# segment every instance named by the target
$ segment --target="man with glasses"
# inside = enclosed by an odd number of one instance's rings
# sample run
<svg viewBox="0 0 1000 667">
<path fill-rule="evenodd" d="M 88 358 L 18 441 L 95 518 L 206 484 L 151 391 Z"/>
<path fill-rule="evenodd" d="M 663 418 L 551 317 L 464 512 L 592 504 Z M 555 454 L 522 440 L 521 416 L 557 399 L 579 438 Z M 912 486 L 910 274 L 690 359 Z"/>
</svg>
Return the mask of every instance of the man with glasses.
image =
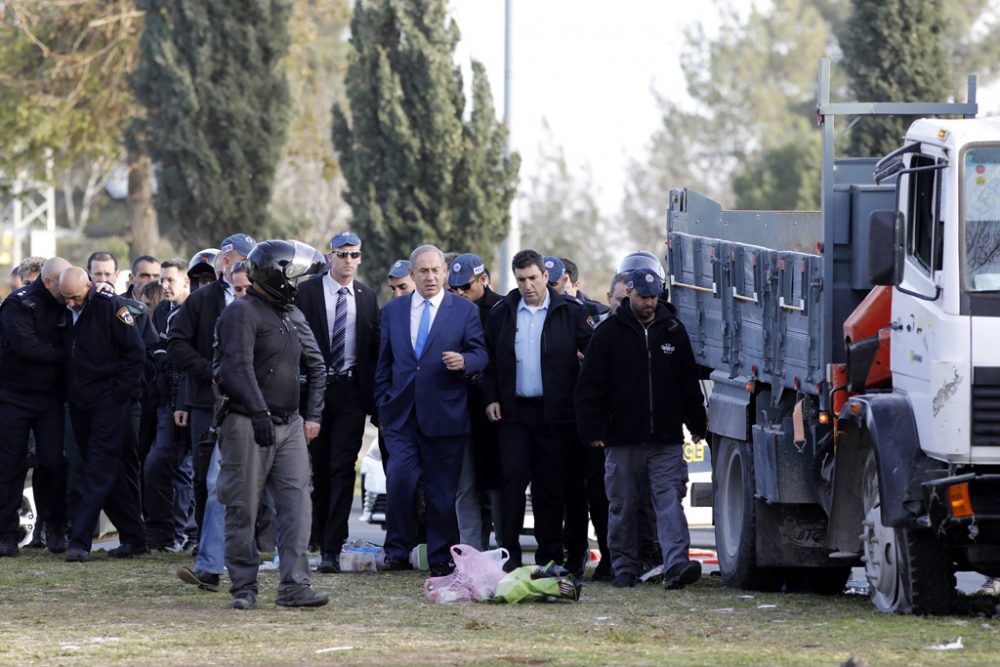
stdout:
<svg viewBox="0 0 1000 667">
<path fill-rule="evenodd" d="M 337 233 L 330 242 L 331 251 L 326 255 L 331 269 L 320 278 L 302 283 L 295 302 L 303 313 L 319 345 L 327 370 L 325 405 L 319 435 L 310 446 L 314 479 L 313 502 L 313 539 L 320 545 L 322 557 L 318 570 L 324 573 L 339 573 L 339 553 L 349 534 L 348 525 L 354 492 L 355 466 L 362 443 L 366 415 L 374 414 L 374 374 L 378 355 L 379 333 L 379 308 L 374 290 L 355 279 L 362 258 L 361 240 L 354 232 Z"/>
<path fill-rule="evenodd" d="M 466 446 L 456 499 L 456 509 L 461 542 L 481 550 L 487 549 L 491 522 L 496 526 L 497 539 L 501 542 L 499 525 L 499 464 L 499 427 L 486 418 L 484 399 L 481 386 L 482 376 L 478 375 L 468 380 L 471 436 Z M 489 273 L 482 259 L 470 252 L 456 257 L 451 264 L 448 278 L 450 291 L 469 300 L 478 307 L 481 323 L 484 328 L 490 311 L 502 298 L 489 288 Z"/>
</svg>

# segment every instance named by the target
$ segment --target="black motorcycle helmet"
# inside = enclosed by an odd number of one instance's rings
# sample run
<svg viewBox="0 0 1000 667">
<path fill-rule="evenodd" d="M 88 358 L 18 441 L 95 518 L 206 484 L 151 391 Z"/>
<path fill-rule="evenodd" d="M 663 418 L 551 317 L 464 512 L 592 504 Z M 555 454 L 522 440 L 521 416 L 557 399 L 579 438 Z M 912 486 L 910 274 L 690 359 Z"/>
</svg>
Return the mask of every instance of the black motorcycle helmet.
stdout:
<svg viewBox="0 0 1000 667">
<path fill-rule="evenodd" d="M 193 255 L 189 262 L 187 274 L 190 279 L 192 289 L 196 289 L 200 286 L 216 280 L 217 276 L 215 269 L 215 261 L 219 251 L 214 248 L 206 248 Z"/>
<path fill-rule="evenodd" d="M 246 259 L 247 273 L 250 282 L 279 302 L 285 304 L 291 304 L 297 294 L 297 285 L 303 278 L 322 273 L 326 267 L 326 258 L 314 248 L 298 241 L 268 240 L 256 245 Z"/>
</svg>

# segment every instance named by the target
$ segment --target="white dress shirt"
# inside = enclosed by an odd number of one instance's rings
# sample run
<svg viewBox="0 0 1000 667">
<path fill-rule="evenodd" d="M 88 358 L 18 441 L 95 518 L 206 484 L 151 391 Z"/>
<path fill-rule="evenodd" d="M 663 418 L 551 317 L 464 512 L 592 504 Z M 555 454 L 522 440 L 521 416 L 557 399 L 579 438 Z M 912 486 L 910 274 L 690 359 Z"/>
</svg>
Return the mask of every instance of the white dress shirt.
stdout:
<svg viewBox="0 0 1000 667">
<path fill-rule="evenodd" d="M 411 344 L 415 350 L 419 326 L 423 311 L 425 299 L 415 290 L 411 296 L 410 327 L 410 332 Z M 437 314 L 439 310 L 445 293 L 443 288 L 434 296 L 429 299 L 431 306 L 430 308 L 428 334 L 432 328 Z"/>
<path fill-rule="evenodd" d="M 357 309 L 355 294 L 355 288 L 353 280 L 347 285 L 341 285 L 332 278 L 331 274 L 328 272 L 323 275 L 324 296 L 329 330 L 327 336 L 332 348 L 332 337 L 336 316 L 336 306 L 339 289 L 344 286 L 347 290 L 346 300 L 347 310 L 347 316 L 345 333 L 344 366 L 333 371 L 341 371 L 353 368 L 356 363 L 357 354 L 356 335 Z"/>
</svg>

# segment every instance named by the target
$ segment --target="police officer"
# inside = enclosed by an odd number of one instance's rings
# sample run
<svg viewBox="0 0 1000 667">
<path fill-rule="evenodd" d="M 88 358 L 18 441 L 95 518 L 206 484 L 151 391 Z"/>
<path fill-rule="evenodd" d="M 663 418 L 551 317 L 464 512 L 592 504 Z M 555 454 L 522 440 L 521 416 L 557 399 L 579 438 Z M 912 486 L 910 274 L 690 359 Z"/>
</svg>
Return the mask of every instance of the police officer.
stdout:
<svg viewBox="0 0 1000 667">
<path fill-rule="evenodd" d="M 141 393 L 141 382 L 145 357 L 145 345 L 137 330 L 135 320 L 124 299 L 116 295 L 95 289 L 86 272 L 76 267 L 69 267 L 60 275 L 59 290 L 69 310 L 70 325 L 65 328 L 64 348 L 68 350 L 67 385 L 70 416 L 77 444 L 83 457 L 83 476 L 80 501 L 73 518 L 66 561 L 85 562 L 90 559 L 93 532 L 102 508 L 119 531 L 121 545 L 108 553 L 111 557 L 126 558 L 147 553 L 145 528 L 140 511 L 140 497 L 125 476 L 123 464 L 132 405 Z"/>
<path fill-rule="evenodd" d="M 641 479 L 648 478 L 651 489 L 663 559 L 665 589 L 681 588 L 696 581 L 701 575 L 701 564 L 688 558 L 690 538 L 682 504 L 687 482 L 687 466 L 684 460 L 682 425 L 686 424 L 696 442 L 705 436 L 707 423 L 697 368 L 686 331 L 676 317 L 676 309 L 660 300 L 664 282 L 654 270 L 642 268 L 629 272 L 627 297 L 613 316 L 597 328 L 582 367 L 576 394 L 576 412 L 581 439 L 592 447 L 606 449 L 605 481 L 610 505 L 608 536 L 614 571 L 613 586 L 634 587 L 639 573 L 637 509 L 641 496 Z"/>
<path fill-rule="evenodd" d="M 327 260 L 313 248 L 297 242 L 271 240 L 257 245 L 246 259 L 251 286 L 246 298 L 236 301 L 219 316 L 213 369 L 221 392 L 229 404 L 219 432 L 222 460 L 218 486 L 219 499 L 225 506 L 225 562 L 231 579 L 232 609 L 251 609 L 257 605 L 259 556 L 253 538 L 259 502 L 266 486 L 273 498 L 280 532 L 278 541 L 280 578 L 276 605 L 311 608 L 328 603 L 328 595 L 312 589 L 306 552 L 311 528 L 310 473 L 307 443 L 319 434 L 326 381 L 326 365 L 303 314 L 293 304 L 299 279 L 322 272 Z M 308 380 L 305 421 L 300 413 L 299 365 L 305 366 Z"/>
<path fill-rule="evenodd" d="M 216 398 L 212 385 L 212 363 L 216 324 L 221 312 L 236 299 L 233 271 L 237 264 L 244 261 L 256 243 L 247 234 L 237 233 L 224 238 L 219 250 L 211 249 L 202 250 L 190 259 L 188 271 L 192 292 L 172 319 L 167 338 L 168 359 L 184 374 L 185 404 L 182 409 L 175 411 L 176 425 L 190 429 L 194 467 L 195 516 L 199 530 L 195 568 L 183 567 L 177 570 L 178 578 L 203 590 L 215 592 L 219 587 L 219 576 L 224 570 L 224 509 L 215 495 L 215 483 L 218 473 L 219 453 L 214 434 L 210 432 Z"/>
<path fill-rule="evenodd" d="M 61 330 L 65 311 L 58 288 L 59 274 L 70 265 L 66 260 L 56 257 L 45 262 L 41 268 L 40 278 L 10 295 L 0 306 L 0 422 L 3 426 L 0 430 L 0 557 L 18 554 L 18 515 L 26 472 L 29 432 L 34 433 L 36 454 L 33 484 L 40 522 L 45 523 L 45 542 L 51 553 L 60 553 L 66 550 L 66 464 L 63 452 L 64 427 L 63 404 L 65 397 L 64 369 L 65 359 Z"/>
<path fill-rule="evenodd" d="M 183 388 L 180 373 L 167 357 L 166 342 L 170 322 L 190 294 L 190 280 L 186 274 L 187 262 L 178 258 L 162 262 L 161 270 L 164 299 L 153 312 L 153 324 L 160 333 L 152 355 L 156 366 L 156 379 L 153 397 L 156 413 L 156 426 L 153 444 L 144 462 L 144 503 L 149 545 L 152 550 L 176 551 L 187 542 L 188 523 L 193 524 L 193 470 L 190 435 L 186 427 L 176 425 L 174 415 L 183 405 Z"/>
<path fill-rule="evenodd" d="M 461 542 L 481 550 L 488 547 L 491 522 L 495 525 L 498 542 L 503 546 L 500 519 L 499 428 L 486 417 L 482 385 L 482 374 L 468 379 L 471 436 L 466 445 L 456 498 L 456 510 Z M 503 299 L 489 288 L 489 273 L 483 260 L 475 254 L 466 253 L 455 257 L 450 267 L 448 280 L 451 291 L 472 301 L 479 309 L 481 323 L 485 330 L 488 316 L 492 308 Z"/>
<path fill-rule="evenodd" d="M 550 561 L 560 564 L 564 562 L 562 539 L 565 479 L 565 460 L 575 439 L 573 398 L 579 367 L 579 353 L 585 353 L 593 330 L 586 309 L 575 301 L 565 298 L 548 285 L 551 281 L 541 255 L 534 250 L 522 250 L 513 257 L 512 266 L 517 285 L 489 314 L 486 332 L 490 361 L 483 384 L 488 419 L 500 425 L 501 512 L 503 543 L 512 556 L 505 566 L 509 570 L 522 565 L 519 535 L 524 519 L 526 486 L 531 483 L 536 537 L 538 544 L 534 562 L 543 565 Z"/>
<path fill-rule="evenodd" d="M 409 260 L 403 259 L 399 259 L 394 262 L 387 275 L 387 281 L 393 298 L 410 294 L 414 291 L 415 286 L 409 272 L 410 268 L 410 264 Z"/>
</svg>

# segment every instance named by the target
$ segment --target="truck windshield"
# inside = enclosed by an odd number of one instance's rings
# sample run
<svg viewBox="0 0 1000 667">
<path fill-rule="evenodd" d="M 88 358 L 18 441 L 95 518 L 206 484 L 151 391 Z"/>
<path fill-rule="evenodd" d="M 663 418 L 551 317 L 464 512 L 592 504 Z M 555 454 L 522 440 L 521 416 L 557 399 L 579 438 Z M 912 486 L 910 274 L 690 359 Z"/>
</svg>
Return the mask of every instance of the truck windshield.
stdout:
<svg viewBox="0 0 1000 667">
<path fill-rule="evenodd" d="M 965 289 L 973 292 L 1000 291 L 1000 146 L 990 145 L 970 148 L 965 152 L 963 167 L 962 207 L 964 220 L 966 266 L 965 271 Z"/>
</svg>

